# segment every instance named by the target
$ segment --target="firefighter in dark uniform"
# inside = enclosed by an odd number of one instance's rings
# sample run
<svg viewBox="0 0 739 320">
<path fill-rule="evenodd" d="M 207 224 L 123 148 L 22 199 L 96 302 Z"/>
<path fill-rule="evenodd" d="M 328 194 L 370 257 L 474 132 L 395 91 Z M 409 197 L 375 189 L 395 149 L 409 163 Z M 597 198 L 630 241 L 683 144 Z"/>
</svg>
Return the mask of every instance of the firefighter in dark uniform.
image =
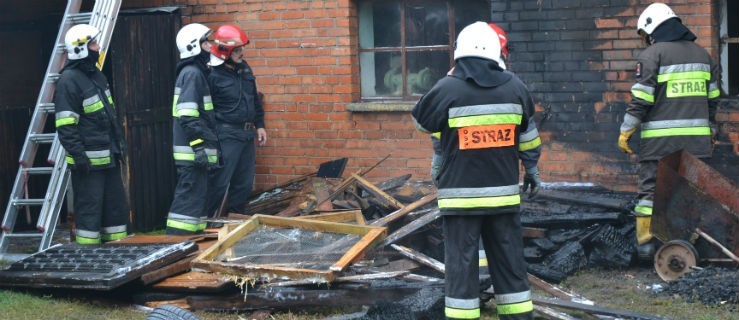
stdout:
<svg viewBox="0 0 739 320">
<path fill-rule="evenodd" d="M 70 28 L 65 35 L 65 44 L 68 60 L 56 85 L 54 100 L 57 132 L 59 139 L 67 153 L 66 160 L 71 169 L 71 180 L 74 194 L 73 203 L 75 214 L 75 230 L 76 242 L 80 244 L 98 244 L 104 241 L 118 240 L 127 236 L 127 226 L 129 210 L 122 181 L 120 167 L 125 151 L 125 142 L 107 80 L 96 64 L 100 56 L 97 40 L 100 30 L 84 23 Z"/>
<path fill-rule="evenodd" d="M 519 138 L 520 141 L 519 146 L 520 157 L 524 163 L 524 167 L 536 167 L 541 150 L 541 140 L 537 130 L 535 121 L 531 119 L 525 132 L 521 132 Z M 436 132 L 431 134 L 434 153 L 431 166 L 431 177 L 435 184 L 442 161 L 442 154 L 440 138 L 440 132 Z M 497 33 L 501 48 L 501 57 L 499 65 L 503 70 L 507 69 L 505 63 L 509 55 L 507 35 L 503 29 L 493 23 L 488 24 Z M 488 263 L 484 249 L 480 240 L 479 253 L 479 263 L 481 279 L 489 275 Z M 532 191 L 533 196 L 538 192 L 538 188 Z M 539 179 L 538 174 L 531 178 Z M 452 75 L 453 69 L 447 74 Z M 529 188 L 530 184 L 524 187 Z M 538 182 L 534 185 L 538 186 Z"/>
<path fill-rule="evenodd" d="M 656 184 L 657 167 L 659 159 L 673 152 L 683 149 L 700 158 L 711 157 L 717 98 L 720 94 L 718 69 L 705 49 L 694 43 L 696 37 L 666 4 L 654 3 L 647 7 L 638 19 L 638 32 L 648 46 L 639 56 L 636 68 L 636 82 L 631 89 L 633 98 L 627 109 L 620 130 L 618 145 L 623 152 L 634 153 L 627 143 L 637 128 L 641 128 L 640 146 L 639 150 L 637 203 L 634 209 L 636 216 L 636 231 L 640 257 L 653 256 L 655 245 L 650 230 L 653 201 Z"/>
<path fill-rule="evenodd" d="M 230 213 L 244 213 L 247 198 L 251 193 L 255 172 L 256 149 L 255 138 L 260 146 L 266 145 L 267 135 L 264 126 L 264 112 L 261 100 L 257 91 L 255 76 L 243 57 L 244 46 L 249 43 L 249 39 L 241 29 L 234 25 L 223 25 L 216 30 L 210 63 L 213 68 L 208 78 L 212 96 L 217 125 L 216 125 L 223 163 L 221 167 L 211 173 L 207 212 L 212 216 L 218 210 L 226 192 L 228 191 L 228 203 L 225 209 Z"/>
<path fill-rule="evenodd" d="M 173 154 L 178 174 L 178 181 L 167 220 L 166 234 L 191 234 L 203 231 L 206 225 L 205 221 L 207 217 L 206 206 L 208 187 L 208 169 L 217 165 L 217 138 L 215 132 L 215 121 L 212 103 L 207 81 L 208 67 L 211 45 L 208 40 L 211 30 L 202 24 L 192 23 L 183 27 L 176 36 L 176 42 L 181 59 L 177 66 L 177 79 L 175 83 L 172 116 L 173 114 Z"/>
<path fill-rule="evenodd" d="M 523 242 L 520 218 L 519 159 L 520 133 L 526 132 L 534 113 L 533 101 L 525 85 L 513 74 L 502 69 L 501 49 L 497 34 L 486 22 L 476 22 L 464 28 L 458 36 L 454 53 L 456 65 L 452 74 L 439 80 L 433 88 L 421 98 L 412 111 L 413 120 L 419 130 L 426 133 L 440 132 L 443 160 L 438 177 L 438 205 L 443 215 L 443 229 L 445 240 L 445 317 L 452 319 L 476 319 L 480 317 L 480 300 L 478 270 L 478 242 L 481 236 L 487 257 L 495 293 L 499 319 L 533 319 L 533 308 L 523 252 Z M 538 158 L 524 161 L 526 172 L 524 179 L 526 185 L 536 192 L 540 185 L 537 167 Z"/>
</svg>

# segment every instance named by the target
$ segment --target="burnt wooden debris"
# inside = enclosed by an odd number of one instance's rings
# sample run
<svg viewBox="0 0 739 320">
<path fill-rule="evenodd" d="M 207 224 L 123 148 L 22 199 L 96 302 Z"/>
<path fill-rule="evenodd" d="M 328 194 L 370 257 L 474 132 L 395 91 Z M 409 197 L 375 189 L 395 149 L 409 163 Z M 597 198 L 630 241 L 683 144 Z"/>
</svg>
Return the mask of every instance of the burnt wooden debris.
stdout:
<svg viewBox="0 0 739 320">
<path fill-rule="evenodd" d="M 393 310 L 423 318 L 443 314 L 444 253 L 441 212 L 436 204 L 436 188 L 429 182 L 403 175 L 379 181 L 367 178 L 367 173 L 382 163 L 387 157 L 371 167 L 343 174 L 347 159 L 343 158 L 322 164 L 316 172 L 306 174 L 251 196 L 247 205 L 248 215 L 231 215 L 213 218 L 207 234 L 194 236 L 136 235 L 117 242 L 119 246 L 175 245 L 189 243 L 193 249 L 179 251 L 177 258 L 151 264 L 115 283 L 134 285 L 137 291 L 129 294 L 135 303 L 151 307 L 174 305 L 190 310 L 253 311 L 255 317 L 263 317 L 273 310 L 297 310 L 314 307 L 349 306 L 364 307 L 360 313 L 382 317 L 382 310 Z M 533 286 L 561 301 L 590 305 L 594 302 L 557 288 L 557 283 L 579 269 L 589 267 L 609 268 L 627 266 L 634 262 L 635 250 L 630 240 L 635 229 L 627 214 L 633 194 L 615 192 L 593 185 L 545 187 L 534 200 L 522 197 L 522 220 L 526 259 L 529 263 L 529 281 Z M 353 235 L 358 239 L 341 238 L 320 248 L 324 256 L 336 248 L 349 247 L 348 251 L 332 260 L 332 264 L 316 269 L 292 263 L 255 264 L 242 261 L 235 243 L 265 227 L 292 228 L 314 231 L 316 238 L 335 231 Z M 550 319 L 572 319 L 564 310 L 578 305 L 557 303 L 548 301 L 535 303 L 535 312 Z M 271 250 L 263 250 L 251 258 L 268 260 L 286 254 Z M 296 252 L 289 257 L 305 262 L 316 260 L 316 253 Z M 79 284 L 50 282 L 57 287 L 80 288 Z M 581 309 L 582 313 L 603 314 L 603 309 Z M 26 284 L 15 282 L 10 286 L 39 285 L 29 280 Z M 290 244 L 277 242 L 273 248 L 282 248 Z M 628 310 L 618 314 L 629 315 Z M 607 310 L 611 315 L 619 312 Z"/>
</svg>

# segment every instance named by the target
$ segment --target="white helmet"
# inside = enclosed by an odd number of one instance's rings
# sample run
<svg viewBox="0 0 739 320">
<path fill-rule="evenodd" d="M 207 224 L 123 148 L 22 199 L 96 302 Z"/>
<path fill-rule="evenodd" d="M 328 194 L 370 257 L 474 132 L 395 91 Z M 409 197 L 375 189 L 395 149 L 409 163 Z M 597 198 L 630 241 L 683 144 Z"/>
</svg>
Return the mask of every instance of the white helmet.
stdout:
<svg viewBox="0 0 739 320">
<path fill-rule="evenodd" d="M 505 65 L 501 57 L 501 47 L 498 35 L 492 27 L 487 23 L 478 21 L 467 26 L 460 32 L 457 38 L 454 54 L 454 60 L 464 57 L 478 57 L 495 61 L 505 70 Z"/>
<path fill-rule="evenodd" d="M 176 37 L 176 44 L 180 54 L 180 58 L 182 59 L 198 55 L 201 51 L 201 41 L 205 38 L 212 32 L 210 28 L 198 23 L 192 23 L 181 28 Z"/>
<path fill-rule="evenodd" d="M 647 7 L 639 17 L 637 25 L 638 33 L 644 32 L 647 35 L 651 35 L 657 27 L 666 21 L 672 18 L 677 18 L 679 19 L 672 9 L 664 3 L 653 3 Z"/>
<path fill-rule="evenodd" d="M 72 26 L 66 33 L 64 41 L 69 60 L 79 60 L 88 57 L 89 52 L 88 47 L 88 43 L 95 39 L 100 34 L 100 30 L 93 26 L 86 24 L 77 24 L 79 25 Z"/>
</svg>

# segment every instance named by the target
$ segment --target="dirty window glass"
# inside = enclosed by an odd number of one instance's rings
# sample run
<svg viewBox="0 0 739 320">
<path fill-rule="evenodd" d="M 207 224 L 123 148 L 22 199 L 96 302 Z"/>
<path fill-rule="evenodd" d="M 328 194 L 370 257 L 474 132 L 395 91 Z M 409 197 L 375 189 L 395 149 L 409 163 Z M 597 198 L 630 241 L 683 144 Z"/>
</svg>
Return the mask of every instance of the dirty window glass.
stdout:
<svg viewBox="0 0 739 320">
<path fill-rule="evenodd" d="M 403 1 L 391 0 L 361 0 L 357 2 L 358 16 L 360 70 L 362 100 L 403 100 L 414 101 L 429 90 L 437 80 L 444 76 L 453 64 L 453 44 L 457 33 L 465 26 L 476 21 L 488 21 L 490 13 L 489 2 L 484 0 L 407 0 Z"/>
</svg>

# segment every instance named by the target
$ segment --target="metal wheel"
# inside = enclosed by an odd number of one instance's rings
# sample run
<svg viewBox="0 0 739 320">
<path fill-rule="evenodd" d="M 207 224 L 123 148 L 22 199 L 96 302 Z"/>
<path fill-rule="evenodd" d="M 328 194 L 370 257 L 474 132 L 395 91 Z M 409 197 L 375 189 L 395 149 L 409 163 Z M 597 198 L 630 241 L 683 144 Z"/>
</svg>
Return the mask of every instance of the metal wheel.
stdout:
<svg viewBox="0 0 739 320">
<path fill-rule="evenodd" d="M 684 274 L 691 271 L 691 267 L 696 265 L 699 260 L 698 253 L 690 242 L 683 240 L 671 240 L 660 247 L 654 257 L 654 267 L 660 278 L 667 282 L 675 280 Z"/>
</svg>

